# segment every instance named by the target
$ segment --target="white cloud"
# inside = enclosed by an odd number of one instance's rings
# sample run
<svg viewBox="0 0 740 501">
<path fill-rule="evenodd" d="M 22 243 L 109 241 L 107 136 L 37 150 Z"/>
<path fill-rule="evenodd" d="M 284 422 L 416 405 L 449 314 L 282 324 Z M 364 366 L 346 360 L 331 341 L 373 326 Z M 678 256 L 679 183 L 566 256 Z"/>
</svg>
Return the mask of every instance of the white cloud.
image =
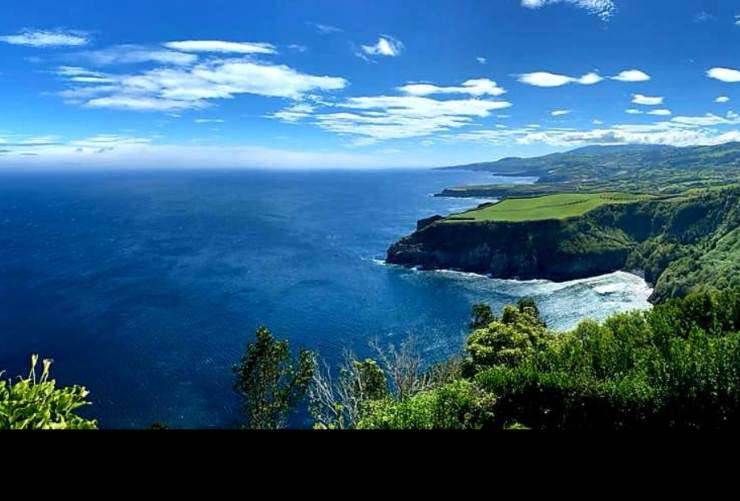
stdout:
<svg viewBox="0 0 740 501">
<path fill-rule="evenodd" d="M 560 116 L 564 116 L 569 114 L 572 113 L 572 110 L 554 110 L 549 114 L 554 117 Z"/>
<path fill-rule="evenodd" d="M 478 97 L 486 95 L 499 96 L 507 92 L 506 90 L 498 86 L 496 82 L 488 79 L 472 79 L 464 82 L 459 86 L 442 87 L 431 84 L 420 83 L 408 84 L 399 88 L 400 91 L 406 94 L 417 96 L 422 96 L 442 94 L 467 94 Z"/>
<path fill-rule="evenodd" d="M 672 114 L 671 110 L 665 109 L 655 109 L 657 110 L 652 110 L 647 113 L 648 115 L 663 116 L 668 116 L 672 115 Z"/>
<path fill-rule="evenodd" d="M 730 101 L 730 98 L 726 96 L 720 96 L 716 98 L 715 102 L 718 103 L 726 103 Z"/>
<path fill-rule="evenodd" d="M 640 70 L 633 69 L 624 71 L 615 76 L 611 77 L 614 80 L 625 82 L 641 82 L 648 81 L 652 78 L 647 74 Z"/>
<path fill-rule="evenodd" d="M 649 106 L 655 106 L 663 104 L 664 101 L 664 97 L 653 97 L 647 96 L 640 94 L 634 94 L 632 102 L 635 104 Z"/>
<path fill-rule="evenodd" d="M 487 64 L 487 58 L 483 57 L 477 57 L 476 60 L 478 63 L 483 64 Z"/>
<path fill-rule="evenodd" d="M 120 45 L 100 50 L 81 52 L 67 56 L 68 59 L 81 60 L 96 66 L 104 66 L 122 64 L 133 64 L 146 63 L 150 62 L 170 65 L 189 65 L 195 63 L 198 59 L 198 55 L 163 49 L 158 47 L 153 48 L 144 46 L 134 45 Z"/>
<path fill-rule="evenodd" d="M 707 76 L 714 79 L 729 83 L 735 83 L 740 82 L 740 71 L 733 69 L 719 67 L 715 67 L 707 71 Z"/>
<path fill-rule="evenodd" d="M 728 112 L 727 117 L 721 117 L 711 113 L 708 113 L 703 116 L 678 116 L 673 118 L 672 121 L 679 124 L 694 126 L 706 126 L 729 125 L 735 125 L 740 124 L 740 117 L 732 112 Z"/>
<path fill-rule="evenodd" d="M 595 119 L 594 121 L 593 119 L 593 124 L 596 125 L 602 125 L 605 123 L 601 120 Z"/>
<path fill-rule="evenodd" d="M 303 53 L 308 51 L 308 47 L 298 44 L 292 44 L 288 46 L 289 49 L 298 52 Z"/>
<path fill-rule="evenodd" d="M 734 24 L 739 27 L 740 27 L 740 14 L 739 14 L 735 16 Z"/>
<path fill-rule="evenodd" d="M 426 97 L 412 96 L 372 96 L 370 97 L 354 97 L 337 104 L 336 107 L 351 110 L 314 115 L 315 122 L 322 128 L 343 135 L 355 137 L 355 144 L 364 145 L 384 140 L 429 136 L 437 133 L 471 125 L 474 118 L 490 117 L 491 111 L 511 107 L 510 102 L 476 99 L 452 100 L 438 100 Z"/>
<path fill-rule="evenodd" d="M 607 20 L 613 16 L 616 12 L 616 7 L 613 0 L 522 0 L 521 3 L 523 7 L 534 9 L 542 8 L 547 5 L 562 3 L 567 3 L 586 10 L 590 13 L 598 16 L 603 20 Z"/>
<path fill-rule="evenodd" d="M 200 119 L 195 119 L 194 122 L 198 124 L 221 124 L 225 122 L 223 119 L 216 119 L 202 118 L 198 118 Z"/>
<path fill-rule="evenodd" d="M 403 52 L 405 47 L 403 43 L 387 35 L 382 35 L 375 45 L 363 45 L 362 50 L 366 55 L 373 56 L 398 57 Z"/>
<path fill-rule="evenodd" d="M 164 46 L 170 49 L 186 52 L 225 53 L 252 54 L 273 54 L 277 52 L 273 45 L 266 43 L 240 42 L 234 42 L 215 40 L 193 40 L 189 41 L 166 42 Z"/>
<path fill-rule="evenodd" d="M 67 79 L 74 85 L 60 94 L 69 102 L 95 108 L 108 108 L 141 111 L 172 111 L 204 108 L 214 99 L 229 99 L 241 94 L 251 94 L 272 97 L 299 99 L 308 93 L 343 89 L 348 84 L 343 78 L 305 74 L 284 65 L 272 65 L 248 59 L 218 59 L 202 62 L 191 67 L 156 68 L 136 74 L 95 73 L 96 77 L 108 79 L 102 85 L 86 85 L 75 75 L 63 72 L 59 74 Z"/>
<path fill-rule="evenodd" d="M 308 118 L 312 115 L 316 108 L 312 105 L 304 103 L 299 103 L 267 116 L 269 118 L 273 118 L 292 123 Z"/>
<path fill-rule="evenodd" d="M 90 40 L 88 34 L 80 31 L 66 30 L 24 30 L 18 34 L 14 35 L 10 35 L 0 36 L 0 42 L 4 42 L 9 44 L 35 47 L 40 48 L 84 46 L 88 44 Z"/>
<path fill-rule="evenodd" d="M 633 115 L 640 115 L 644 113 L 640 110 L 636 109 L 628 109 L 624 111 L 626 112 L 625 113 Z"/>
<path fill-rule="evenodd" d="M 519 75 L 518 80 L 522 83 L 534 86 L 543 87 L 557 87 L 569 84 L 576 83 L 584 85 L 592 85 L 600 82 L 604 79 L 595 72 L 586 74 L 579 78 L 573 77 L 541 71 Z"/>
</svg>

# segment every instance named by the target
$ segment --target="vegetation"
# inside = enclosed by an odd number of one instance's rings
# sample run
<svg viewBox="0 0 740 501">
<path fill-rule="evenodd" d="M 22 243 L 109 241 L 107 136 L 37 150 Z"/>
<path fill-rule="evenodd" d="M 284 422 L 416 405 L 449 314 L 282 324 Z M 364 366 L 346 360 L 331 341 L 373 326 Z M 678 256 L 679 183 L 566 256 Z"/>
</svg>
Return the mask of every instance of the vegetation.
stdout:
<svg viewBox="0 0 740 501">
<path fill-rule="evenodd" d="M 586 194 L 582 193 L 558 194 L 538 197 L 520 198 L 508 198 L 499 202 L 446 218 L 444 222 L 450 223 L 469 222 L 517 222 L 547 220 L 560 220 L 582 215 L 601 206 L 608 205 L 631 203 L 652 199 L 652 195 L 646 195 L 612 192 Z"/>
<path fill-rule="evenodd" d="M 388 398 L 374 402 L 359 422 L 359 428 L 386 429 L 551 429 L 566 430 L 599 429 L 740 429 L 740 290 L 698 293 L 657 306 L 651 311 L 615 315 L 602 324 L 587 320 L 572 332 L 559 335 L 545 330 L 535 310 L 526 305 L 505 308 L 501 318 L 472 333 L 466 345 L 466 370 L 450 380 L 404 398 Z"/>
<path fill-rule="evenodd" d="M 292 356 L 288 341 L 277 341 L 267 328 L 262 327 L 257 330 L 255 342 L 247 344 L 246 353 L 234 368 L 236 376 L 235 391 L 242 397 L 244 413 L 247 421 L 246 426 L 252 429 L 279 429 L 285 426 L 290 415 L 306 397 L 316 366 L 314 354 L 301 348 L 296 358 Z"/>
<path fill-rule="evenodd" d="M 538 177 L 538 181 L 533 185 L 492 185 L 452 188 L 444 191 L 443 196 L 472 197 L 506 197 L 529 196 L 557 193 L 568 193 L 614 191 L 638 192 L 659 195 L 684 193 L 690 189 L 720 187 L 738 183 L 740 170 L 740 143 L 727 143 L 722 145 L 679 148 L 668 146 L 634 145 L 605 147 L 595 146 L 534 158 L 509 158 L 494 162 L 455 167 L 459 169 L 489 171 L 499 175 L 524 176 Z"/>
<path fill-rule="evenodd" d="M 672 297 L 679 297 L 708 286 L 721 287 L 740 287 L 740 186 L 713 190 L 698 190 L 675 197 L 663 197 L 628 203 L 610 203 L 591 210 L 578 217 L 524 222 L 478 221 L 447 223 L 445 219 L 433 221 L 389 249 L 387 262 L 431 269 L 444 268 L 483 273 L 499 278 L 570 280 L 623 270 L 642 270 L 647 281 L 654 285 L 653 303 Z M 510 204 L 538 203 L 536 210 L 556 210 L 557 206 L 541 207 L 542 201 L 552 196 L 536 199 L 509 200 Z M 505 201 L 473 213 L 490 214 L 507 207 Z M 526 217 L 533 215 L 524 211 Z"/>
<path fill-rule="evenodd" d="M 97 429 L 96 421 L 83 418 L 76 414 L 77 409 L 91 404 L 86 400 L 89 393 L 84 387 L 76 386 L 57 389 L 55 380 L 49 379 L 52 361 L 47 359 L 42 361 L 42 371 L 40 377 L 37 377 L 38 354 L 31 357 L 31 368 L 27 377 L 18 379 L 15 383 L 11 381 L 0 381 L 0 430 L 40 430 Z"/>
</svg>

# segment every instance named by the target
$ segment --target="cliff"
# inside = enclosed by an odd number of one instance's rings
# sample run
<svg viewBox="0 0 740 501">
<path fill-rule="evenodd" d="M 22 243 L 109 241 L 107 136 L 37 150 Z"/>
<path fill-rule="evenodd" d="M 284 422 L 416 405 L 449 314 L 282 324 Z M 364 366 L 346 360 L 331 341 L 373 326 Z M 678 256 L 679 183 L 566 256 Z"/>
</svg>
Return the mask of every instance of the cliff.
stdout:
<svg viewBox="0 0 740 501">
<path fill-rule="evenodd" d="M 716 191 L 669 201 L 652 201 L 600 207 L 581 216 L 564 220 L 550 220 L 515 223 L 503 222 L 452 222 L 443 218 L 431 218 L 424 221 L 416 232 L 390 247 L 387 257 L 388 263 L 431 269 L 449 269 L 487 274 L 495 278 L 544 279 L 563 281 L 589 277 L 621 270 L 644 272 L 646 279 L 655 285 L 654 301 L 658 301 L 696 289 L 723 283 L 740 284 L 740 219 L 738 207 L 740 188 Z"/>
</svg>

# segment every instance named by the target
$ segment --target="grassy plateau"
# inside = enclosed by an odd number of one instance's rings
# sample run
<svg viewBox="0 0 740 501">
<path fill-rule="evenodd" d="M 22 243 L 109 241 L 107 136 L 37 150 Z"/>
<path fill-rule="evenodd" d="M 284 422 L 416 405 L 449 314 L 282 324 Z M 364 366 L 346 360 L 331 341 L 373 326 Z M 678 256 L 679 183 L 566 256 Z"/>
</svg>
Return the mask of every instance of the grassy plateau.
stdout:
<svg viewBox="0 0 740 501">
<path fill-rule="evenodd" d="M 538 197 L 508 198 L 497 203 L 449 217 L 444 221 L 448 223 L 473 222 L 519 222 L 545 220 L 560 220 L 582 215 L 601 206 L 630 203 L 649 200 L 656 197 L 649 195 L 618 192 L 604 192 L 602 193 L 569 193 L 549 195 Z"/>
</svg>

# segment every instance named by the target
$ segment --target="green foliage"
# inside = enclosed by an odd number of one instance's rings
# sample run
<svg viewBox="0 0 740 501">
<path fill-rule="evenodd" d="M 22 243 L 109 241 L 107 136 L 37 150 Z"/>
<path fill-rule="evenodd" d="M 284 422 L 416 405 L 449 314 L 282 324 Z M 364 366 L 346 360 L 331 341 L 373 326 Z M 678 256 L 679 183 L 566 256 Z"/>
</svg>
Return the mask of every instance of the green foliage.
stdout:
<svg viewBox="0 0 740 501">
<path fill-rule="evenodd" d="M 486 326 L 475 331 L 471 334 L 466 343 L 467 359 L 467 371 L 500 365 L 515 366 L 535 353 L 545 341 L 547 332 L 544 324 L 541 320 L 537 309 L 532 307 L 529 302 L 523 301 L 518 307 L 506 306 L 500 320 L 495 320 Z"/>
<path fill-rule="evenodd" d="M 301 349 L 295 359 L 291 354 L 288 341 L 277 341 L 267 328 L 262 327 L 257 330 L 255 342 L 247 345 L 246 352 L 238 365 L 233 368 L 236 375 L 235 391 L 243 398 L 243 408 L 247 421 L 247 426 L 253 429 L 276 429 L 284 427 L 289 416 L 304 399 L 316 368 L 315 356 L 311 352 Z"/>
<path fill-rule="evenodd" d="M 386 397 L 388 393 L 388 385 L 385 373 L 375 360 L 369 359 L 362 361 L 353 361 L 354 368 L 358 376 L 352 379 L 352 383 L 354 386 L 354 391 L 358 394 L 363 394 L 367 400 L 373 401 L 382 399 Z"/>
<path fill-rule="evenodd" d="M 503 427 L 514 421 L 536 429 L 636 429 L 641 428 L 740 429 L 740 292 L 736 291 L 695 293 L 684 299 L 672 300 L 650 311 L 616 315 L 601 325 L 591 321 L 584 322 L 572 332 L 554 336 L 517 365 L 496 365 L 475 375 L 475 383 L 496 396 L 494 427 Z"/>
<path fill-rule="evenodd" d="M 470 330 L 476 330 L 484 328 L 497 319 L 494 315 L 490 306 L 486 304 L 475 304 L 472 308 L 472 314 L 469 326 Z"/>
<path fill-rule="evenodd" d="M 415 430 L 448 429 L 479 429 L 492 420 L 493 397 L 468 380 L 458 380 L 434 389 L 420 392 L 404 400 L 386 399 L 373 403 L 371 410 L 359 423 L 358 429 L 392 429 Z"/>
<path fill-rule="evenodd" d="M 14 383 L 10 381 L 0 381 L 0 429 L 13 429 L 17 430 L 44 429 L 58 430 L 65 429 L 97 429 L 97 421 L 84 419 L 74 412 L 90 403 L 85 400 L 89 393 L 85 388 L 77 386 L 57 388 L 55 380 L 49 380 L 51 360 L 45 359 L 42 363 L 43 368 L 40 378 L 37 379 L 36 369 L 38 362 L 38 355 L 32 355 L 30 374 L 25 378 L 20 378 Z"/>
</svg>

